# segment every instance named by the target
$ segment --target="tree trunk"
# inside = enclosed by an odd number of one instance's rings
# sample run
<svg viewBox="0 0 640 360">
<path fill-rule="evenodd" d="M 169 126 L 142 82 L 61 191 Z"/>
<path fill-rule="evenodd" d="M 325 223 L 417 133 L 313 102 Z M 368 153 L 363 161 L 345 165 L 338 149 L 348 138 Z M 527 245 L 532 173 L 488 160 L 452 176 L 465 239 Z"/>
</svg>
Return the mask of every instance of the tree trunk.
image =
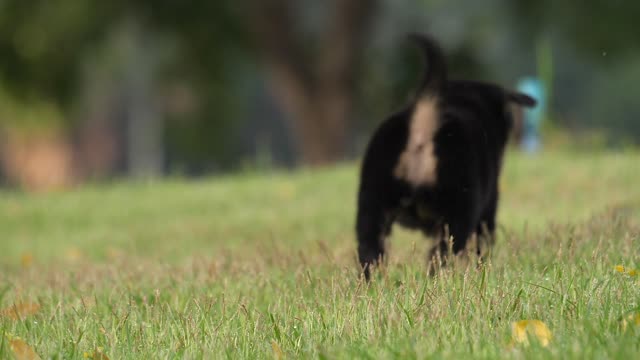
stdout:
<svg viewBox="0 0 640 360">
<path fill-rule="evenodd" d="M 128 25 L 129 47 L 126 54 L 127 90 L 128 103 L 127 107 L 127 164 L 130 175 L 137 177 L 157 177 L 162 175 L 164 164 L 164 125 L 162 115 L 156 98 L 154 78 L 157 67 L 157 57 L 149 43 L 146 31 L 139 24 L 132 20 Z"/>
<path fill-rule="evenodd" d="M 346 155 L 349 124 L 352 114 L 354 99 L 354 79 L 359 59 L 364 43 L 364 39 L 374 8 L 374 0 L 334 0 L 330 24 L 320 40 L 321 52 L 314 54 L 304 53 L 298 41 L 294 37 L 296 32 L 292 11 L 292 4 L 296 0 L 261 0 L 254 10 L 254 29 L 257 41 L 265 56 L 266 67 L 271 79 L 271 85 L 276 99 L 287 114 L 295 135 L 302 163 L 309 165 L 322 165 L 340 160 Z"/>
</svg>

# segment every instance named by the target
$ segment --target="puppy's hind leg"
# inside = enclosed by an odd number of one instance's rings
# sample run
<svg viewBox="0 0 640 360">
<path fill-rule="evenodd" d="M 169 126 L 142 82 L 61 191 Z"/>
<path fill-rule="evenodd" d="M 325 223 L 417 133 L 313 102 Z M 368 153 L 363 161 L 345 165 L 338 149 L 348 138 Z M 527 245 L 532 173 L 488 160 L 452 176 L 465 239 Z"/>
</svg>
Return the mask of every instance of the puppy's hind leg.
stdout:
<svg viewBox="0 0 640 360">
<path fill-rule="evenodd" d="M 432 276 L 440 266 L 447 265 L 453 256 L 459 255 L 465 248 L 472 232 L 472 227 L 468 221 L 462 221 L 458 220 L 450 225 L 443 226 L 442 232 L 437 236 L 438 242 L 429 252 L 427 259 L 428 263 L 428 271 Z"/>
<path fill-rule="evenodd" d="M 497 191 L 483 213 L 481 220 L 476 229 L 476 232 L 478 236 L 478 245 L 477 252 L 480 262 L 484 262 L 485 258 L 486 257 L 490 256 L 491 250 L 495 242 L 496 215 L 497 205 Z"/>
<path fill-rule="evenodd" d="M 371 268 L 383 260 L 385 249 L 385 239 L 390 233 L 392 222 L 390 215 L 381 202 L 375 200 L 372 193 L 370 197 L 361 193 L 357 214 L 356 226 L 358 245 L 358 255 L 366 280 L 370 279 Z"/>
<path fill-rule="evenodd" d="M 478 226 L 476 230 L 477 240 L 477 245 L 476 252 L 478 259 L 479 264 L 485 263 L 487 258 L 491 256 L 491 251 L 495 242 L 495 223 L 486 221 L 482 221 Z"/>
</svg>

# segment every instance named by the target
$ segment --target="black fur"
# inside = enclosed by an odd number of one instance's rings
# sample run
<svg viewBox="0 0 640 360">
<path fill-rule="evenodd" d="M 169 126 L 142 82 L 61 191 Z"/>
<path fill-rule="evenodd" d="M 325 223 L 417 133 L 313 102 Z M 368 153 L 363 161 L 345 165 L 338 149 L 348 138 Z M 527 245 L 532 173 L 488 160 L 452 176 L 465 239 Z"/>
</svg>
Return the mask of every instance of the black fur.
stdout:
<svg viewBox="0 0 640 360">
<path fill-rule="evenodd" d="M 504 150 L 512 123 L 509 104 L 514 103 L 526 106 L 535 106 L 535 100 L 524 94 L 507 91 L 497 85 L 473 81 L 449 81 L 444 57 L 438 45 L 428 37 L 414 34 L 409 38 L 417 43 L 424 52 L 427 65 L 423 81 L 416 97 L 406 108 L 391 116 L 378 127 L 369 144 L 362 164 L 356 224 L 359 259 L 367 279 L 370 275 L 369 267 L 383 258 L 385 251 L 385 238 L 390 234 L 392 223 L 397 222 L 404 226 L 420 230 L 426 235 L 435 236 L 438 243 L 431 254 L 447 254 L 447 235 L 452 236 L 452 253 L 459 253 L 464 249 L 470 236 L 475 233 L 493 238 L 498 200 L 498 182 Z M 428 174 L 404 178 L 397 174 L 405 174 L 399 169 L 400 161 L 416 168 L 415 174 Z M 413 162 L 401 160 L 402 155 L 412 160 L 413 151 L 420 153 Z M 432 177 L 426 169 L 433 163 L 432 159 L 437 159 Z M 425 134 L 414 134 L 410 142 L 410 130 L 416 128 Z M 423 127 L 411 125 L 421 116 Z M 417 113 L 422 100 L 426 110 Z M 427 152 L 424 146 L 431 146 Z M 429 179 L 419 182 L 414 180 Z"/>
</svg>

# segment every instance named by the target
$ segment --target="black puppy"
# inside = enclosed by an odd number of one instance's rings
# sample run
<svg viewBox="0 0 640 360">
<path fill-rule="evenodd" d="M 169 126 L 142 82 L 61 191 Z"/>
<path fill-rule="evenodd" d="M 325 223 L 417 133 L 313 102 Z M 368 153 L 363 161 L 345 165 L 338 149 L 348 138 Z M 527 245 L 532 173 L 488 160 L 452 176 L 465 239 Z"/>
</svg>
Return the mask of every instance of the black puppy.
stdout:
<svg viewBox="0 0 640 360">
<path fill-rule="evenodd" d="M 535 106 L 535 100 L 524 94 L 508 91 L 497 85 L 473 81 L 448 81 L 444 56 L 438 45 L 428 37 L 413 34 L 408 37 L 418 44 L 425 54 L 427 66 L 419 91 L 409 106 L 388 118 L 376 131 L 369 144 L 362 164 L 356 224 L 359 259 L 368 280 L 370 275 L 369 267 L 382 258 L 385 250 L 385 238 L 389 235 L 394 222 L 435 237 L 437 241 L 428 261 L 432 262 L 437 254 L 445 255 L 448 249 L 448 240 L 452 239 L 452 252 L 458 253 L 464 249 L 469 238 L 475 233 L 493 238 L 498 198 L 498 181 L 504 150 L 512 123 L 510 108 L 513 103 L 526 106 Z"/>
</svg>

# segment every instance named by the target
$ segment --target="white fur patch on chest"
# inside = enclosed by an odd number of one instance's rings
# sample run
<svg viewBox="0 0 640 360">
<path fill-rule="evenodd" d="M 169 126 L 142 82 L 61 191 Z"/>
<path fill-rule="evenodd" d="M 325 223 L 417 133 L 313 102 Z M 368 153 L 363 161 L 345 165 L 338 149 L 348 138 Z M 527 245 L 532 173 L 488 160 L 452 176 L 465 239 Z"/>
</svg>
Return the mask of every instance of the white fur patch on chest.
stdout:
<svg viewBox="0 0 640 360">
<path fill-rule="evenodd" d="M 437 180 L 437 175 L 436 171 L 438 158 L 435 155 L 434 142 L 433 140 L 438 128 L 437 98 L 431 97 L 425 97 L 418 100 L 415 106 L 414 111 L 410 120 L 409 131 L 406 148 L 401 154 L 394 170 L 394 176 L 399 179 L 406 181 L 414 186 L 435 185 Z"/>
</svg>

